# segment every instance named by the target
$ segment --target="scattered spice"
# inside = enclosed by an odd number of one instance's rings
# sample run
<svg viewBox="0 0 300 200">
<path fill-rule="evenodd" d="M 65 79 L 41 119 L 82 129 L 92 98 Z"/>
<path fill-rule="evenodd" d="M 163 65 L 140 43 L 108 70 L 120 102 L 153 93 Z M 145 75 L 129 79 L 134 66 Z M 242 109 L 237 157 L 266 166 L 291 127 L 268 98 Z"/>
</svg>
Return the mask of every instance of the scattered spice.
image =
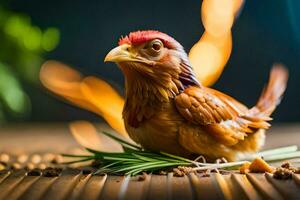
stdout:
<svg viewBox="0 0 300 200">
<path fill-rule="evenodd" d="M 26 174 L 29 176 L 40 176 L 41 174 L 41 170 L 39 169 L 34 169 L 30 171 Z"/>
<path fill-rule="evenodd" d="M 281 168 L 277 168 L 274 173 L 273 176 L 275 179 L 279 179 L 284 180 L 291 179 L 292 177 L 293 172 L 290 170 L 286 168 L 280 167 Z"/>
<path fill-rule="evenodd" d="M 48 177 L 52 177 L 59 176 L 60 172 L 61 174 L 62 169 L 58 168 L 47 167 L 44 171 L 43 169 L 43 176 Z"/>
<path fill-rule="evenodd" d="M 140 174 L 137 179 L 137 181 L 142 181 L 146 180 L 147 176 L 147 173 L 143 172 L 141 176 Z"/>
<path fill-rule="evenodd" d="M 160 170 L 158 174 L 161 175 L 167 175 L 168 172 L 164 170 Z"/>
<path fill-rule="evenodd" d="M 283 168 L 289 169 L 291 166 L 292 165 L 288 162 L 284 162 L 281 166 Z"/>
<path fill-rule="evenodd" d="M 193 169 L 192 167 L 178 166 L 178 167 L 173 169 L 173 175 L 177 177 L 181 177 L 195 171 Z"/>
<path fill-rule="evenodd" d="M 285 162 L 280 166 L 283 168 L 284 168 L 288 169 L 294 173 L 296 173 L 299 169 L 300 168 L 296 168 L 292 166 L 289 162 Z"/>
<path fill-rule="evenodd" d="M 81 171 L 83 175 L 87 175 L 92 173 L 92 170 L 91 169 L 83 168 L 85 169 L 81 169 L 83 170 Z"/>
<path fill-rule="evenodd" d="M 292 174 L 295 173 L 299 173 L 299 168 L 296 168 L 292 166 L 289 162 L 285 162 L 280 166 L 282 167 L 277 168 L 274 173 L 273 176 L 274 178 L 278 179 L 287 180 L 285 179 L 290 179 L 292 178 Z"/>
<path fill-rule="evenodd" d="M 185 173 L 177 168 L 174 168 L 173 171 L 173 175 L 176 177 L 182 177 L 186 174 Z"/>
</svg>

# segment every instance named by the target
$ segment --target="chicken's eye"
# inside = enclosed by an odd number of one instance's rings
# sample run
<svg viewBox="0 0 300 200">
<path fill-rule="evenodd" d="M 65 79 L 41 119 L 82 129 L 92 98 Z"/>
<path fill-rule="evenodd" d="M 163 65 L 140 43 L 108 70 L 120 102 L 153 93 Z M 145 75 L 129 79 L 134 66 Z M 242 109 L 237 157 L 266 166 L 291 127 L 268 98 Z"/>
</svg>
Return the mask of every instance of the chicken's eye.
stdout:
<svg viewBox="0 0 300 200">
<path fill-rule="evenodd" d="M 153 40 L 150 45 L 151 49 L 157 52 L 158 52 L 162 49 L 163 45 L 161 41 L 157 39 L 155 40 Z"/>
</svg>

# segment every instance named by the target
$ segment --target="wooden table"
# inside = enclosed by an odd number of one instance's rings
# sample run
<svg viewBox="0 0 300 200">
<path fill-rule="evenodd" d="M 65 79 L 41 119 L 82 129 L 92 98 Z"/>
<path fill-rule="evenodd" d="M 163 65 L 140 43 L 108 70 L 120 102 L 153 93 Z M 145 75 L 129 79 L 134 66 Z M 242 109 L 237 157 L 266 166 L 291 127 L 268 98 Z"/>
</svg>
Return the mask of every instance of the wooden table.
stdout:
<svg viewBox="0 0 300 200">
<path fill-rule="evenodd" d="M 186 199 L 300 199 L 300 175 L 295 175 L 291 180 L 279 180 L 275 179 L 269 174 L 250 174 L 244 175 L 236 174 L 222 175 L 214 173 L 209 177 L 203 177 L 197 174 L 192 174 L 182 177 L 176 177 L 171 173 L 164 175 L 147 175 L 143 181 L 136 177 L 110 176 L 92 175 L 77 169 L 66 168 L 61 172 L 59 176 L 47 177 L 42 175 L 38 176 L 28 176 L 27 171 L 23 169 L 15 170 L 4 170 L 0 171 L 0 199 L 78 199 Z M 4 126 L 0 128 L 0 153 L 17 154 L 43 154 L 49 152 L 55 153 L 68 152 L 78 149 L 78 145 L 69 133 L 67 124 L 17 124 Z M 300 147 L 300 125 L 296 124 L 281 124 L 273 127 L 268 133 L 265 149 L 296 144 Z M 98 125 L 100 129 L 109 129 L 104 125 Z"/>
</svg>

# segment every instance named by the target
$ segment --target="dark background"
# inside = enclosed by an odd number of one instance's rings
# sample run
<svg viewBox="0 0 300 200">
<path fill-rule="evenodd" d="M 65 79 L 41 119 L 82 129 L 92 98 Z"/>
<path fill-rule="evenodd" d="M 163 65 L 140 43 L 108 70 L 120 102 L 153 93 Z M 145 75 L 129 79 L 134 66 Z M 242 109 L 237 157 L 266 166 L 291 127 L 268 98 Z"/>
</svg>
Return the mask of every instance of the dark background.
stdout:
<svg viewBox="0 0 300 200">
<path fill-rule="evenodd" d="M 200 20 L 200 9 L 201 1 L 190 0 L 180 1 L 164 1 L 160 0 L 144 1 L 91 0 L 87 1 L 72 0 L 32 0 L 28 1 L 20 0 L 12 0 L 7 4 L 11 10 L 25 13 L 31 16 L 33 23 L 41 27 L 54 26 L 61 30 L 61 41 L 56 50 L 46 56 L 47 58 L 59 60 L 72 65 L 86 75 L 97 75 L 110 82 L 122 92 L 123 84 L 123 77 L 119 69 L 112 63 L 103 63 L 103 59 L 107 52 L 116 45 L 120 36 L 125 35 L 130 31 L 146 29 L 156 29 L 169 34 L 179 41 L 188 51 L 199 38 L 203 32 L 203 27 Z M 254 105 L 268 76 L 272 63 L 277 62 L 283 63 L 290 69 L 290 79 L 287 91 L 282 103 L 273 115 L 276 121 L 300 121 L 300 96 L 299 92 L 300 82 L 300 12 L 300 0 L 247 0 L 242 11 L 233 28 L 233 49 L 231 57 L 220 79 L 214 86 L 216 88 L 235 97 L 249 106 Z M 68 105 L 58 100 L 42 89 L 26 85 L 25 89 L 30 95 L 32 102 L 32 108 L 31 121 L 62 121 L 80 119 L 100 120 L 94 115 Z"/>
</svg>

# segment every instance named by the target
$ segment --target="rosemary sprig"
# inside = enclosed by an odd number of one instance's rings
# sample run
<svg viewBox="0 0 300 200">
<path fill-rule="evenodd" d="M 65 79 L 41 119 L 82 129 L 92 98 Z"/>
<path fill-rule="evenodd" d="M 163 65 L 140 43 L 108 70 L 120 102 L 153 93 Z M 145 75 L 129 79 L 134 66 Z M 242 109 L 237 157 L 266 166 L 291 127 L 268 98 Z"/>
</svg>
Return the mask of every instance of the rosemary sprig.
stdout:
<svg viewBox="0 0 300 200">
<path fill-rule="evenodd" d="M 243 161 L 223 163 L 206 163 L 195 161 L 189 159 L 163 152 L 153 152 L 147 151 L 136 145 L 126 141 L 107 132 L 102 133 L 120 143 L 123 148 L 124 152 L 104 152 L 86 148 L 90 155 L 78 155 L 62 154 L 66 157 L 77 158 L 79 159 L 65 163 L 68 164 L 96 160 L 100 161 L 100 165 L 98 171 L 95 173 L 107 173 L 116 174 L 135 175 L 144 172 L 151 172 L 181 166 L 189 166 L 194 167 L 193 170 L 204 170 L 225 168 L 230 169 L 238 167 L 248 161 Z M 271 162 L 285 159 L 296 158 L 300 158 L 300 152 L 296 146 L 288 146 L 260 152 L 256 156 L 264 157 L 265 161 Z M 246 160 L 251 160 L 254 158 L 250 158 Z"/>
</svg>

